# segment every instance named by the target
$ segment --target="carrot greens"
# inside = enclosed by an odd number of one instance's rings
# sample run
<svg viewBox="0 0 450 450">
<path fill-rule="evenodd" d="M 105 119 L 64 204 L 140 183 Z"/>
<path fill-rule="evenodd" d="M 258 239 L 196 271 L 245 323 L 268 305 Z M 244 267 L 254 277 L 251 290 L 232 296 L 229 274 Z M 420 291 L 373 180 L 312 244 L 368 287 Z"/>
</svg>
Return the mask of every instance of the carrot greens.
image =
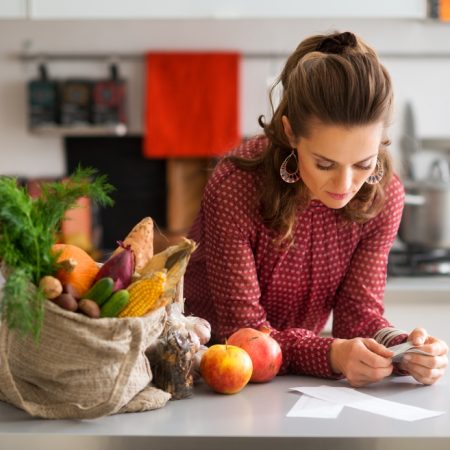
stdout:
<svg viewBox="0 0 450 450">
<path fill-rule="evenodd" d="M 19 186 L 16 179 L 4 176 L 0 177 L 0 259 L 6 279 L 0 301 L 0 316 L 10 329 L 15 329 L 24 334 L 31 333 L 37 340 L 42 326 L 45 295 L 37 286 L 44 275 L 53 275 L 58 268 L 57 257 L 51 251 L 66 211 L 76 206 L 77 200 L 82 197 L 88 197 L 102 206 L 109 206 L 113 204 L 110 194 L 114 189 L 107 181 L 105 175 L 97 176 L 96 169 L 79 167 L 67 180 L 41 184 L 41 195 L 35 199 L 31 198 L 25 187 Z"/>
</svg>

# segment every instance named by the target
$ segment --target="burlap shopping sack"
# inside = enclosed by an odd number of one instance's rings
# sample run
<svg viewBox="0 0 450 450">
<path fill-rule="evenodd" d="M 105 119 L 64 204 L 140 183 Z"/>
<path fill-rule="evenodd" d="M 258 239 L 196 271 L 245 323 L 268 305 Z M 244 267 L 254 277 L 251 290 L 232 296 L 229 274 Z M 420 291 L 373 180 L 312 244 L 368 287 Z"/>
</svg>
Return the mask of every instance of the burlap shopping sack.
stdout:
<svg viewBox="0 0 450 450">
<path fill-rule="evenodd" d="M 26 411 L 33 416 L 56 419 L 68 418 L 79 419 L 91 419 L 120 412 L 144 411 L 164 406 L 171 395 L 151 386 L 152 372 L 145 351 L 162 333 L 166 319 L 165 309 L 161 308 L 144 317 L 113 319 L 92 319 L 80 314 L 64 310 L 50 301 L 46 301 L 44 321 L 39 344 L 35 343 L 31 337 L 23 337 L 8 328 L 3 322 L 0 326 L 0 398 Z"/>
</svg>

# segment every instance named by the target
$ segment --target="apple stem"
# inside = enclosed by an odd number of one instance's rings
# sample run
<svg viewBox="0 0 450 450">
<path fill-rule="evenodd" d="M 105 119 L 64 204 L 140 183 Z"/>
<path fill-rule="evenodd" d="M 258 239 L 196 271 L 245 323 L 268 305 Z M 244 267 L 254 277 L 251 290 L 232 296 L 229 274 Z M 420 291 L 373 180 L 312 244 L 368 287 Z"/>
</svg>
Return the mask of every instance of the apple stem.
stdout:
<svg viewBox="0 0 450 450">
<path fill-rule="evenodd" d="M 259 331 L 266 334 L 270 335 L 272 333 L 272 329 L 266 326 L 261 326 L 258 331 Z"/>
</svg>

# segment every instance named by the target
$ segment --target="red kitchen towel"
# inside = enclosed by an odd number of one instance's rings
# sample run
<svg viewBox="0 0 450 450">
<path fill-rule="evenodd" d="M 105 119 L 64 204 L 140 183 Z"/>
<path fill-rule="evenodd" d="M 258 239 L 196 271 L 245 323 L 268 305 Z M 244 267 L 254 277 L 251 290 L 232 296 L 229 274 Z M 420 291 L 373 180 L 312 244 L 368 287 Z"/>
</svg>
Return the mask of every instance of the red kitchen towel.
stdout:
<svg viewBox="0 0 450 450">
<path fill-rule="evenodd" d="M 184 52 L 153 52 L 146 55 L 147 68 L 146 81 L 144 155 L 149 158 L 184 157 L 208 157 L 222 155 L 240 142 L 239 123 L 239 54 L 227 52 L 202 52 L 198 53 Z"/>
</svg>

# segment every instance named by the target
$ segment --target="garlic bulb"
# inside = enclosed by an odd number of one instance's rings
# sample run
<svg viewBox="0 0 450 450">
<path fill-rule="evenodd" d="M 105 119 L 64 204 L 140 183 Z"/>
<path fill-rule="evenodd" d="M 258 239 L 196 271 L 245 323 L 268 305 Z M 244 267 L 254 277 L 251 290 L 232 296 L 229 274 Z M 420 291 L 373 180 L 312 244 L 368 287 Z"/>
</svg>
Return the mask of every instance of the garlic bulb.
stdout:
<svg viewBox="0 0 450 450">
<path fill-rule="evenodd" d="M 186 326 L 188 330 L 193 332 L 198 336 L 201 345 L 205 345 L 209 341 L 211 337 L 211 327 L 208 321 L 202 318 L 191 316 L 185 317 Z"/>
</svg>

